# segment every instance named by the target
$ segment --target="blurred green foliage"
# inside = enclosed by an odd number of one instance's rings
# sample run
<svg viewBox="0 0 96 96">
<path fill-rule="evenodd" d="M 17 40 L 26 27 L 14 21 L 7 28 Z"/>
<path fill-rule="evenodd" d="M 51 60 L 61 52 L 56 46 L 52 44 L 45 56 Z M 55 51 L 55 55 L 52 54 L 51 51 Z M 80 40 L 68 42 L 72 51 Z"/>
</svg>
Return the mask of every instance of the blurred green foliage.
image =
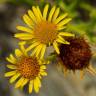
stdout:
<svg viewBox="0 0 96 96">
<path fill-rule="evenodd" d="M 6 1 L 14 4 L 19 5 L 30 7 L 33 5 L 37 5 L 37 4 L 41 7 L 46 3 L 51 3 L 56 5 L 60 7 L 62 11 L 69 13 L 69 16 L 73 18 L 73 20 L 71 24 L 67 26 L 69 27 L 68 28 L 67 30 L 72 32 L 79 33 L 82 35 L 87 34 L 88 37 L 91 42 L 94 43 L 92 42 L 96 43 L 96 0 L 0 0 L 1 1 Z"/>
<path fill-rule="evenodd" d="M 70 31 L 72 31 L 80 33 L 82 35 L 87 34 L 87 37 L 88 35 L 90 41 L 93 43 L 93 42 L 96 43 L 96 9 L 95 4 L 96 6 L 96 1 L 94 0 L 95 1 L 91 0 L 63 0 L 65 1 L 61 0 L 55 0 L 57 4 L 61 7 L 61 9 L 69 13 L 69 14 L 73 19 L 73 20 L 72 24 L 68 25 L 69 32 Z"/>
</svg>

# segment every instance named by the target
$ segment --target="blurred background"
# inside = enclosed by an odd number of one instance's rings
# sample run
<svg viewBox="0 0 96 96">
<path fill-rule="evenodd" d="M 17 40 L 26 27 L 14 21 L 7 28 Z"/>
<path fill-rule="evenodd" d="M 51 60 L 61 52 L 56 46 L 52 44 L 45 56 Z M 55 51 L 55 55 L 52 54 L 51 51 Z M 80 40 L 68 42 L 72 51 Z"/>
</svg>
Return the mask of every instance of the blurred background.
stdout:
<svg viewBox="0 0 96 96">
<path fill-rule="evenodd" d="M 24 23 L 22 21 L 22 16 L 26 13 L 28 9 L 32 7 L 32 5 L 39 5 L 42 10 L 43 8 L 46 3 L 50 3 L 50 5 L 56 5 L 61 8 L 61 11 L 69 13 L 69 16 L 73 18 L 72 22 L 68 25 L 68 29 L 67 30 L 71 32 L 79 33 L 82 35 L 86 34 L 87 36 L 88 42 L 93 46 L 92 49 L 95 53 L 96 51 L 96 8 L 96 0 L 0 0 L 0 96 L 96 96 L 96 76 L 92 76 L 92 75 L 86 72 L 85 76 L 84 77 L 82 81 L 79 77 L 79 73 L 77 72 L 75 75 L 71 73 L 66 76 L 65 78 L 62 72 L 59 72 L 55 64 L 53 64 L 54 62 L 52 64 L 48 65 L 48 70 L 47 68 L 48 74 L 48 76 L 43 78 L 42 82 L 42 86 L 40 90 L 39 94 L 35 94 L 33 91 L 32 95 L 28 95 L 27 91 L 19 91 L 18 89 L 14 89 L 14 84 L 9 84 L 8 79 L 9 78 L 4 78 L 4 72 L 6 71 L 6 67 L 5 66 L 7 62 L 6 63 L 5 58 L 10 52 L 14 52 L 14 49 L 18 47 L 17 42 L 19 41 L 12 36 L 17 32 L 16 27 L 16 26 Z M 96 68 L 96 59 L 95 57 L 92 59 L 92 63 L 95 68 Z"/>
</svg>

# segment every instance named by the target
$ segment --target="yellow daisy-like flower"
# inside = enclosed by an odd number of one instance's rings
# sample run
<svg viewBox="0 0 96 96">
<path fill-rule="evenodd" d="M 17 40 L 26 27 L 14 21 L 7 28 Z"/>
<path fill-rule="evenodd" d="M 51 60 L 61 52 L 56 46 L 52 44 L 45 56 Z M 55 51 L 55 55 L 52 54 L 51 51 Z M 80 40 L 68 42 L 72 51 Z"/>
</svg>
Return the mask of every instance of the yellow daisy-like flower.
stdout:
<svg viewBox="0 0 96 96">
<path fill-rule="evenodd" d="M 45 71 L 46 67 L 47 66 L 43 65 L 49 63 L 43 60 L 38 59 L 37 57 L 29 56 L 28 55 L 28 54 L 24 48 L 25 47 L 21 46 L 21 51 L 20 49 L 16 49 L 15 52 L 16 57 L 11 54 L 10 55 L 10 56 L 6 58 L 9 63 L 8 65 L 7 63 L 7 67 L 12 70 L 10 71 L 6 73 L 5 72 L 5 77 L 11 77 L 10 82 L 10 83 L 14 83 L 17 79 L 16 85 L 15 83 L 15 88 L 20 88 L 24 89 L 23 88 L 27 83 L 29 86 L 29 93 L 32 93 L 33 89 L 34 89 L 35 92 L 38 93 L 41 86 L 41 81 L 39 80 L 43 77 L 41 76 L 46 76 L 47 74 Z"/>
<path fill-rule="evenodd" d="M 63 29 L 67 26 L 65 26 L 71 19 L 72 18 L 67 18 L 68 14 L 66 13 L 60 15 L 59 12 L 60 14 L 60 8 L 56 8 L 56 6 L 53 6 L 51 10 L 49 12 L 49 5 L 47 4 L 44 9 L 42 13 L 37 5 L 36 7 L 34 6 L 33 5 L 32 10 L 28 10 L 28 14 L 25 14 L 23 17 L 24 22 L 29 26 L 27 27 L 21 26 L 17 26 L 17 29 L 23 32 L 19 33 L 17 33 L 16 32 L 15 37 L 20 39 L 20 40 L 28 42 L 26 43 L 31 42 L 31 44 L 28 48 L 27 50 L 30 50 L 34 48 L 33 53 L 34 54 L 37 56 L 40 56 L 40 58 L 43 58 L 47 46 L 53 45 L 54 48 L 59 55 L 60 52 L 58 47 L 58 43 L 67 44 L 69 44 L 69 42 L 68 42 L 63 38 L 65 37 L 74 36 L 74 34 L 66 32 L 63 32 Z"/>
</svg>

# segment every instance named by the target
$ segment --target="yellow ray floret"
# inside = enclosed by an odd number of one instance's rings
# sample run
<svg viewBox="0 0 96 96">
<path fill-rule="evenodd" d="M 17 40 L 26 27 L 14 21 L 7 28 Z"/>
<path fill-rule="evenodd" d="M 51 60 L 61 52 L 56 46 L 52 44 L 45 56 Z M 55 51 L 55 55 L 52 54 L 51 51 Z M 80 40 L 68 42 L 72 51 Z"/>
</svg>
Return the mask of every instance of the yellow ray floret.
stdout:
<svg viewBox="0 0 96 96">
<path fill-rule="evenodd" d="M 10 77 L 10 83 L 12 83 L 16 82 L 15 87 L 16 88 L 20 88 L 24 89 L 23 88 L 27 83 L 28 85 L 28 89 L 29 93 L 32 93 L 33 89 L 36 93 L 38 93 L 41 86 L 41 82 L 42 76 L 46 76 L 48 74 L 45 72 L 46 66 L 43 64 L 48 64 L 49 62 L 42 59 L 42 60 L 37 57 L 32 56 L 28 55 L 28 54 L 25 48 L 24 47 L 24 43 L 21 43 L 20 45 L 21 49 L 16 49 L 15 51 L 15 55 L 14 57 L 11 53 L 10 56 L 6 58 L 9 63 L 7 65 L 7 69 L 8 67 L 10 71 L 5 73 L 5 77 Z M 43 47 L 42 50 L 44 51 Z"/>
<path fill-rule="evenodd" d="M 74 35 L 74 34 L 67 32 L 61 31 L 66 28 L 66 24 L 70 22 L 71 20 L 71 18 L 67 17 L 69 15 L 66 13 L 60 14 L 60 8 L 56 8 L 56 6 L 53 6 L 51 10 L 49 10 L 49 6 L 48 4 L 44 7 L 43 14 L 40 10 L 39 6 L 32 6 L 32 10 L 28 10 L 28 14 L 25 14 L 23 17 L 24 22 L 28 25 L 28 28 L 23 26 L 17 26 L 17 29 L 22 32 L 18 33 L 17 34 L 16 32 L 15 37 L 23 41 L 26 41 L 26 43 L 32 42 L 30 44 L 32 45 L 29 45 L 27 50 L 29 50 L 34 49 L 33 54 L 41 58 L 43 58 L 46 50 L 46 47 L 49 46 L 53 45 L 54 48 L 58 54 L 60 53 L 59 50 L 58 45 L 59 47 L 58 43 L 61 44 L 59 43 L 66 44 L 70 44 L 64 39 L 67 35 L 67 37 L 73 37 Z"/>
</svg>

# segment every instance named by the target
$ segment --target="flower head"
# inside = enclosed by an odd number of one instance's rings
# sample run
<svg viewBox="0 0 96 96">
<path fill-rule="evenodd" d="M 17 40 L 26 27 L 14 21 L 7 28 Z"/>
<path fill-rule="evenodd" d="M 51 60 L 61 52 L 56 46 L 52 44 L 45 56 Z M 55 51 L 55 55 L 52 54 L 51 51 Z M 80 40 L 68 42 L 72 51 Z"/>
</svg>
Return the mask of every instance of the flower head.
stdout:
<svg viewBox="0 0 96 96">
<path fill-rule="evenodd" d="M 38 6 L 36 7 L 34 7 L 33 5 L 32 10 L 28 10 L 28 14 L 25 14 L 23 17 L 24 22 L 29 26 L 27 27 L 21 26 L 17 26 L 17 29 L 21 31 L 23 32 L 21 33 L 22 32 L 18 33 L 17 34 L 16 32 L 15 37 L 20 39 L 21 40 L 26 41 L 28 44 L 30 41 L 31 45 L 30 45 L 27 50 L 35 49 L 33 50 L 33 54 L 34 54 L 38 56 L 40 56 L 40 58 L 43 58 L 47 46 L 53 45 L 53 46 L 58 54 L 61 52 L 59 52 L 58 43 L 67 44 L 69 44 L 69 42 L 68 42 L 63 38 L 67 36 L 71 37 L 69 36 L 74 36 L 74 34 L 66 32 L 63 32 L 63 30 L 66 26 L 66 25 L 71 19 L 72 18 L 67 18 L 68 14 L 66 13 L 65 13 L 61 15 L 60 14 L 60 8 L 56 8 L 56 6 L 53 6 L 51 10 L 50 9 L 50 13 L 49 11 L 48 13 L 49 5 L 47 4 L 44 9 L 43 12 L 43 14 L 40 10 Z M 50 15 L 47 15 L 48 14 Z"/>
<path fill-rule="evenodd" d="M 29 56 L 26 51 L 26 48 L 25 50 L 22 44 L 21 47 L 21 51 L 20 49 L 16 49 L 15 51 L 15 55 L 17 56 L 13 56 L 11 53 L 10 56 L 6 58 L 7 60 L 10 64 L 7 64 L 7 67 L 12 71 L 10 71 L 6 73 L 5 72 L 5 77 L 11 77 L 10 82 L 10 83 L 14 83 L 17 79 L 16 85 L 15 83 L 15 88 L 22 88 L 28 83 L 30 84 L 28 84 L 29 86 L 29 93 L 32 93 L 33 88 L 35 92 L 38 93 L 41 86 L 41 81 L 39 80 L 43 77 L 40 76 L 46 76 L 47 74 L 45 71 L 46 67 L 47 66 L 43 65 L 49 63 L 47 62 L 43 60 L 43 61 L 39 59 L 38 58 L 33 56 Z"/>
<path fill-rule="evenodd" d="M 84 70 L 86 70 L 92 73 L 96 73 L 96 72 L 92 67 L 92 65 L 90 63 L 92 56 L 92 52 L 88 43 L 89 42 L 86 42 L 84 38 L 80 37 L 77 37 L 73 38 L 68 38 L 68 40 L 70 43 L 70 45 L 65 45 L 61 44 L 60 49 L 60 55 L 58 56 L 62 66 L 63 66 L 65 72 L 66 74 L 67 70 L 72 70 L 74 73 L 76 70 L 80 70 L 82 74 L 80 75 L 82 76 L 84 72 Z"/>
</svg>

